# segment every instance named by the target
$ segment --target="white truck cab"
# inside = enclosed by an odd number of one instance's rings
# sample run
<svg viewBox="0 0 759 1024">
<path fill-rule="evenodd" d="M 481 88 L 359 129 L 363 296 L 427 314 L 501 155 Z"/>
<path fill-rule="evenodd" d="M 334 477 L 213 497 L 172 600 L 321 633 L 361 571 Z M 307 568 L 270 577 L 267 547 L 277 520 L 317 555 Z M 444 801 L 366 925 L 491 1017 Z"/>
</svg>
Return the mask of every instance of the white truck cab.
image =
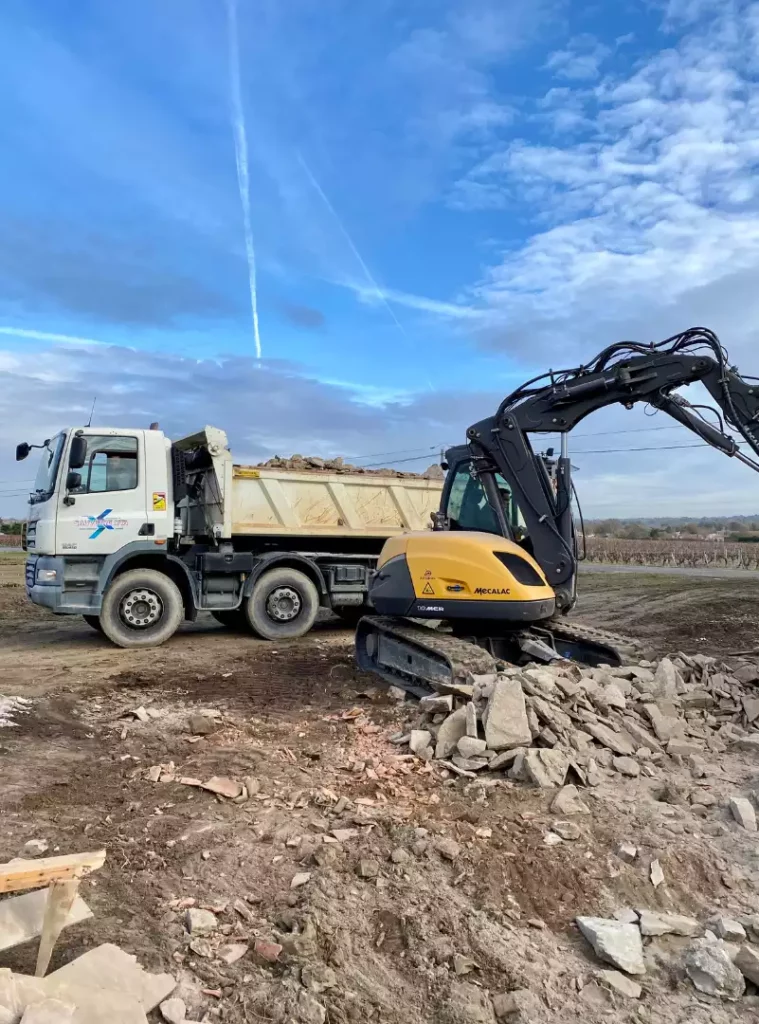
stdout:
<svg viewBox="0 0 759 1024">
<path fill-rule="evenodd" d="M 100 596 L 87 585 L 95 570 L 128 547 L 147 551 L 167 544 L 174 530 L 170 467 L 170 443 L 160 431 L 111 428 L 80 428 L 61 432 L 41 446 L 42 451 L 30 503 L 25 542 L 29 555 L 25 573 L 30 599 L 59 613 L 97 614 Z M 18 446 L 21 455 L 26 446 Z"/>
<path fill-rule="evenodd" d="M 320 607 L 328 607 L 350 620 L 365 612 L 369 579 L 384 541 L 397 532 L 423 528 L 440 501 L 440 480 L 355 474 L 335 460 L 334 465 L 304 466 L 302 472 L 233 465 L 225 432 L 211 426 L 173 443 L 158 429 L 87 427 L 66 429 L 40 445 L 19 444 L 16 459 L 27 459 L 35 448 L 41 451 L 25 532 L 27 597 L 57 614 L 82 615 L 91 626 L 122 647 L 153 646 L 168 640 L 184 618 L 194 619 L 200 609 L 210 611 L 221 623 L 274 641 L 298 636 L 310 630 Z"/>
</svg>

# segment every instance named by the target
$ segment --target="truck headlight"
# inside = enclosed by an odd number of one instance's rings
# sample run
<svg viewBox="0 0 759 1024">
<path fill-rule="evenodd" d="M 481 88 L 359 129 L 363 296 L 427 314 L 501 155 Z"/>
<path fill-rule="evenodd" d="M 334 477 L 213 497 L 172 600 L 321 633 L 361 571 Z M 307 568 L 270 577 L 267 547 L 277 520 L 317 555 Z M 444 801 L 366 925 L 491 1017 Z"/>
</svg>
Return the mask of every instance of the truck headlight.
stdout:
<svg viewBox="0 0 759 1024">
<path fill-rule="evenodd" d="M 54 582 L 57 578 L 57 571 L 53 569 L 40 569 L 37 574 L 37 581 Z"/>
</svg>

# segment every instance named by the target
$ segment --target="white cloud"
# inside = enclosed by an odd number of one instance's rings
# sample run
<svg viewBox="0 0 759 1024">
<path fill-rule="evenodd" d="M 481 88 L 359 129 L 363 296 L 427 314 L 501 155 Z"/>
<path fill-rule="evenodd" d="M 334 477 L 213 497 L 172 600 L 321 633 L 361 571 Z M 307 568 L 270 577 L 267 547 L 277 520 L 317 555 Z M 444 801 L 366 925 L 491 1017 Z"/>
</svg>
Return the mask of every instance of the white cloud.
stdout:
<svg viewBox="0 0 759 1024">
<path fill-rule="evenodd" d="M 492 266 L 469 294 L 470 304 L 488 309 L 499 325 L 498 335 L 489 327 L 481 338 L 487 346 L 555 355 L 558 347 L 573 361 L 616 337 L 661 338 L 700 321 L 720 332 L 730 352 L 759 360 L 756 348 L 759 301 L 756 284 L 759 267 L 759 96 L 754 81 L 759 3 L 729 5 L 684 36 L 677 48 L 659 52 L 625 78 L 604 78 L 589 97 L 587 89 L 577 90 L 590 126 L 564 148 L 544 142 L 516 140 L 479 163 L 459 184 L 456 195 L 460 203 L 487 208 L 518 200 L 531 204 L 546 225 Z"/>
<path fill-rule="evenodd" d="M 588 34 L 583 34 L 574 37 L 570 40 L 566 48 L 553 52 L 549 57 L 546 63 L 546 68 L 554 72 L 557 77 L 573 80 L 594 80 L 599 76 L 602 63 L 612 51 L 593 36 Z"/>
</svg>

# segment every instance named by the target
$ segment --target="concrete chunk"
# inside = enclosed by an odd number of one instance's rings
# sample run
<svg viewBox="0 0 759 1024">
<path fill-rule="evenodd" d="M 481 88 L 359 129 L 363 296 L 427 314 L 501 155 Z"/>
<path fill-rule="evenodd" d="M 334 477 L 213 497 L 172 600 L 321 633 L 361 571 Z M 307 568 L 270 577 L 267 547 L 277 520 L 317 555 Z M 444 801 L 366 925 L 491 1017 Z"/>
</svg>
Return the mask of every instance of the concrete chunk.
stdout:
<svg viewBox="0 0 759 1024">
<path fill-rule="evenodd" d="M 748 945 L 743 945 L 735 958 L 734 963 L 744 976 L 755 985 L 759 986 L 759 952 Z"/>
<path fill-rule="evenodd" d="M 624 717 L 623 722 L 626 731 L 637 745 L 641 747 L 645 747 L 653 751 L 658 751 L 662 749 L 661 745 L 658 739 L 648 730 L 629 717 Z"/>
<path fill-rule="evenodd" d="M 729 803 L 729 808 L 734 818 L 743 829 L 752 832 L 757 832 L 757 823 L 755 811 L 751 803 L 747 798 L 739 797 L 731 797 Z"/>
<path fill-rule="evenodd" d="M 683 682 L 682 678 L 675 665 L 670 659 L 666 657 L 662 659 L 657 668 L 654 677 L 654 685 L 653 692 L 657 697 L 672 698 L 677 696 L 679 684 Z"/>
<path fill-rule="evenodd" d="M 640 998 L 642 991 L 642 987 L 636 982 L 622 973 L 617 971 L 602 970 L 598 972 L 599 979 L 611 989 L 615 992 L 628 998 L 635 999 Z"/>
<path fill-rule="evenodd" d="M 21 1024 L 69 1024 L 73 1019 L 76 1008 L 73 1004 L 62 1002 L 58 999 L 50 998 L 28 1006 L 21 1019 Z"/>
<path fill-rule="evenodd" d="M 524 696 L 520 683 L 515 679 L 499 678 L 495 684 L 486 709 L 485 736 L 488 748 L 497 752 L 531 744 L 532 735 L 529 726 Z"/>
<path fill-rule="evenodd" d="M 163 1019 L 169 1024 L 184 1024 L 187 1014 L 186 1002 L 182 999 L 173 997 L 162 1002 L 159 1008 Z"/>
<path fill-rule="evenodd" d="M 445 759 L 449 757 L 455 752 L 459 739 L 466 735 L 466 707 L 464 706 L 455 711 L 440 725 L 437 735 L 435 757 L 439 759 Z"/>
<path fill-rule="evenodd" d="M 629 777 L 637 777 L 640 773 L 640 767 L 638 763 L 634 758 L 625 756 L 618 756 L 613 759 L 613 767 L 618 772 Z"/>
<path fill-rule="evenodd" d="M 701 926 L 696 919 L 682 915 L 665 913 L 650 910 L 638 909 L 640 933 L 646 936 L 657 936 L 669 934 L 691 937 L 697 936 L 701 931 Z"/>
<path fill-rule="evenodd" d="M 486 741 L 466 735 L 459 740 L 457 746 L 459 754 L 464 758 L 467 759 L 482 755 L 487 748 Z"/>
<path fill-rule="evenodd" d="M 576 921 L 584 937 L 590 942 L 599 958 L 607 961 L 629 974 L 639 975 L 645 973 L 641 935 L 638 926 L 613 920 L 594 917 L 577 917 Z"/>
<path fill-rule="evenodd" d="M 667 742 L 667 751 L 670 755 L 674 755 L 686 758 L 692 755 L 700 755 L 703 751 L 703 745 L 697 741 L 674 737 Z"/>
<path fill-rule="evenodd" d="M 577 813 L 584 814 L 589 813 L 589 809 L 583 802 L 575 785 L 566 785 L 561 788 L 554 798 L 550 806 L 551 812 L 564 815 Z"/>
<path fill-rule="evenodd" d="M 33 978 L 25 975 L 15 974 L 8 969 L 0 969 L 0 1007 L 10 1008 L 13 1024 L 17 1024 L 25 1010 L 32 1005 L 41 1003 L 45 999 L 56 999 L 65 1004 L 73 1004 L 76 1008 L 70 1024 L 148 1024 L 145 1011 L 136 998 L 123 991 L 112 991 L 70 983 L 55 978 L 56 972 L 44 978 Z"/>
<path fill-rule="evenodd" d="M 558 788 L 563 786 L 569 766 L 569 760 L 561 750 L 537 748 L 527 750 L 524 759 L 523 771 L 529 780 L 541 788 Z"/>
<path fill-rule="evenodd" d="M 511 750 L 502 752 L 490 760 L 488 766 L 489 770 L 496 771 L 512 767 L 514 763 L 519 756 L 523 756 L 525 752 L 525 748 L 514 748 Z"/>
<path fill-rule="evenodd" d="M 48 893 L 48 889 L 40 889 L 9 898 L 0 902 L 0 952 L 40 936 Z M 92 913 L 82 898 L 77 897 L 63 927 L 67 927 L 93 917 Z"/>
<path fill-rule="evenodd" d="M 714 930 L 719 938 L 729 942 L 741 942 L 746 940 L 746 932 L 743 926 L 737 921 L 731 918 L 723 916 L 718 916 L 713 923 Z"/>
<path fill-rule="evenodd" d="M 127 953 L 114 944 L 103 944 L 91 950 L 48 976 L 46 984 L 51 994 L 55 994 L 53 990 L 61 985 L 76 985 L 130 996 L 140 1004 L 146 1014 L 170 995 L 176 986 L 174 978 L 167 974 L 149 974 L 137 962 L 136 956 Z"/>
<path fill-rule="evenodd" d="M 410 734 L 409 747 L 412 753 L 419 755 L 429 746 L 432 740 L 432 736 L 430 732 L 426 730 L 412 730 Z"/>
<path fill-rule="evenodd" d="M 589 721 L 584 723 L 584 729 L 594 737 L 597 741 L 617 754 L 623 756 L 632 756 L 635 752 L 634 744 L 624 734 L 618 733 L 601 723 Z"/>
<path fill-rule="evenodd" d="M 218 927 L 218 920 L 213 912 L 203 909 L 194 907 L 187 910 L 185 916 L 185 924 L 187 931 L 196 936 L 207 935 L 215 931 Z"/>
<path fill-rule="evenodd" d="M 441 713 L 448 714 L 452 711 L 453 696 L 449 694 L 435 694 L 422 697 L 419 703 L 420 709 L 426 713 L 433 714 L 437 714 Z"/>
<path fill-rule="evenodd" d="M 647 704 L 645 709 L 657 737 L 661 741 L 665 743 L 675 737 L 684 737 L 685 725 L 684 721 L 675 716 L 665 715 L 656 704 Z"/>
<path fill-rule="evenodd" d="M 684 709 L 703 709 L 713 707 L 716 702 L 714 697 L 709 691 L 698 689 L 684 692 L 679 698 Z"/>
<path fill-rule="evenodd" d="M 471 738 L 478 739 L 478 715 L 476 705 L 471 701 L 466 704 L 466 735 Z"/>
<path fill-rule="evenodd" d="M 698 990 L 708 995 L 734 1001 L 741 997 L 745 991 L 745 981 L 742 973 L 732 962 L 728 952 L 722 943 L 704 941 L 687 952 L 685 959 L 685 968 L 687 975 Z"/>
<path fill-rule="evenodd" d="M 751 735 L 736 738 L 732 744 L 735 749 L 746 752 L 759 754 L 759 733 L 752 733 Z"/>
</svg>

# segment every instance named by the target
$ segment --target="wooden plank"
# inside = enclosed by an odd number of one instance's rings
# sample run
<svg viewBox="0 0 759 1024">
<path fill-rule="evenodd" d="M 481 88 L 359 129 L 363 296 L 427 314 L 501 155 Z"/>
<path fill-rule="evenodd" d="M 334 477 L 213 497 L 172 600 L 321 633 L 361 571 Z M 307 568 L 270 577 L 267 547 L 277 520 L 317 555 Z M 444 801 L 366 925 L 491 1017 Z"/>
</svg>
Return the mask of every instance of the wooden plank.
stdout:
<svg viewBox="0 0 759 1024">
<path fill-rule="evenodd" d="M 14 892 L 43 887 L 53 882 L 80 879 L 103 866 L 106 856 L 106 850 L 76 854 L 30 860 L 17 860 L 0 865 L 0 893 Z"/>
<path fill-rule="evenodd" d="M 37 960 L 35 973 L 37 977 L 43 977 L 47 971 L 54 947 L 60 934 L 64 927 L 77 895 L 80 882 L 79 877 L 64 881 L 54 880 L 48 888 L 48 895 Z"/>
</svg>

